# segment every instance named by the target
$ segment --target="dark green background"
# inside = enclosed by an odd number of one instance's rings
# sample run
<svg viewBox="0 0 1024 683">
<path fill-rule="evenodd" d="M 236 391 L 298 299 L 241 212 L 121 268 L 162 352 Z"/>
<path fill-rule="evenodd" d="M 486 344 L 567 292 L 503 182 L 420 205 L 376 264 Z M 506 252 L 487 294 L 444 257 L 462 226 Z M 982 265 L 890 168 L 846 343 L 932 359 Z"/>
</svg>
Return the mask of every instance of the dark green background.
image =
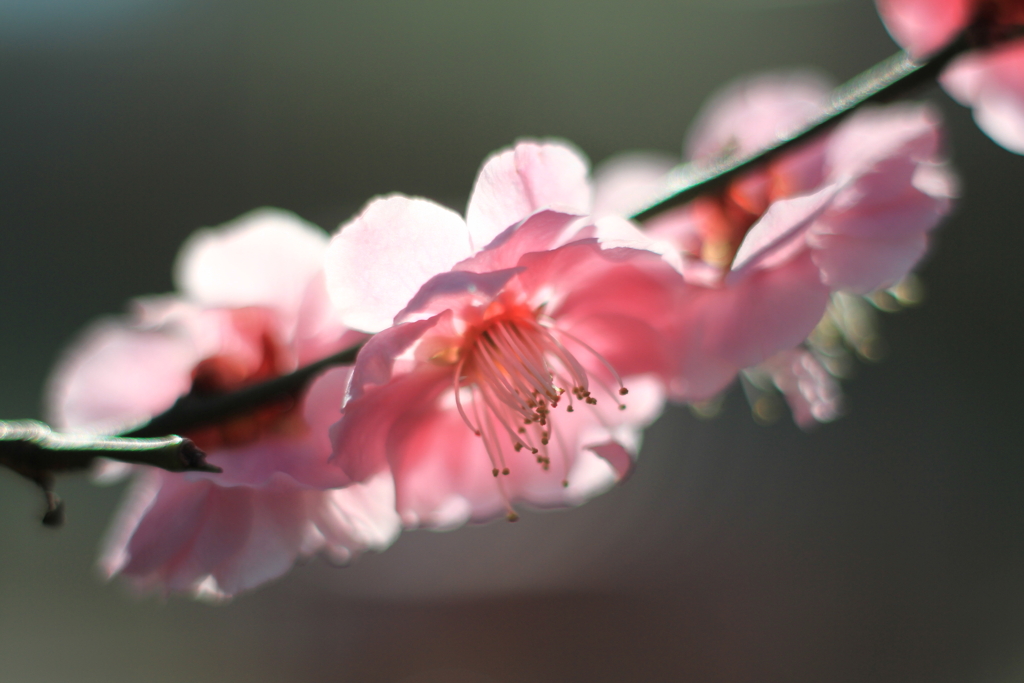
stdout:
<svg viewBox="0 0 1024 683">
<path fill-rule="evenodd" d="M 14 683 L 156 681 L 330 681 L 428 683 L 658 681 L 809 682 L 1017 681 L 1024 675 L 1024 465 L 1021 438 L 1024 159 L 1001 150 L 974 129 L 968 113 L 932 92 L 946 113 L 965 194 L 923 270 L 929 296 L 924 306 L 883 321 L 890 356 L 848 384 L 848 417 L 807 435 L 787 423 L 757 427 L 735 393 L 718 421 L 703 423 L 673 409 L 650 431 L 637 474 L 627 484 L 580 509 L 445 533 L 408 533 L 391 550 L 340 570 L 317 560 L 227 607 L 136 599 L 96 578 L 93 556 L 121 488 L 95 488 L 81 477 L 61 481 L 70 521 L 59 533 L 39 527 L 37 493 L 6 471 L 0 472 L 0 680 Z M 74 333 L 96 315 L 119 311 L 132 295 L 168 290 L 175 248 L 195 227 L 218 224 L 258 205 L 281 205 L 332 230 L 374 193 L 399 190 L 461 206 L 483 156 L 523 135 L 567 137 L 597 160 L 637 146 L 674 151 L 703 99 L 727 79 L 756 70 L 811 64 L 844 79 L 895 50 L 867 0 L 780 3 L 769 0 L 329 3 L 312 1 L 0 0 L 0 416 L 37 416 L 48 366 Z"/>
</svg>

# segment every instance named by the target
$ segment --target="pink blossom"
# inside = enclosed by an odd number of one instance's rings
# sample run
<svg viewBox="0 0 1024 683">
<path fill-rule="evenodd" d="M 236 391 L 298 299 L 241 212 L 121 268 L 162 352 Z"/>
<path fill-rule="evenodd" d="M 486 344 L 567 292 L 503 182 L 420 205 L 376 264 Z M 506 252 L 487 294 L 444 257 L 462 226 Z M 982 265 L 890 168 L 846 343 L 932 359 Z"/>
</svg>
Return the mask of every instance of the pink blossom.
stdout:
<svg viewBox="0 0 1024 683">
<path fill-rule="evenodd" d="M 629 474 L 639 443 L 640 430 L 660 413 L 663 384 L 673 368 L 669 330 L 683 289 L 681 277 L 660 255 L 637 247 L 650 242 L 624 221 L 609 220 L 601 228 L 578 219 L 591 208 L 586 163 L 575 150 L 559 142 L 522 142 L 486 160 L 470 198 L 466 218 L 426 200 L 394 195 L 374 200 L 333 238 L 326 265 L 330 290 L 348 325 L 376 334 L 359 353 L 342 419 L 332 430 L 336 464 L 355 482 L 388 470 L 394 475 L 398 510 L 407 526 L 451 527 L 504 514 L 514 520 L 516 502 L 546 508 L 579 504 Z"/>
<path fill-rule="evenodd" d="M 297 558 L 322 551 L 335 560 L 346 561 L 366 548 L 384 549 L 399 531 L 392 483 L 387 473 L 357 485 L 327 462 L 331 449 L 327 429 L 335 420 L 352 368 L 332 368 L 313 382 L 300 402 L 276 404 L 188 434 L 224 473 L 175 473 L 138 467 L 128 498 L 110 532 L 99 563 L 107 576 L 122 574 L 138 589 L 226 597 L 284 574 Z M 279 375 L 366 339 L 340 325 L 327 296 L 321 269 L 328 236 L 286 212 L 263 209 L 216 229 L 197 232 L 183 247 L 174 272 L 181 295 L 136 301 L 131 321 L 109 320 L 95 325 L 66 355 L 52 377 L 49 402 L 54 423 L 75 431 L 119 432 L 164 411 L 184 392 L 224 392 Z"/>
<path fill-rule="evenodd" d="M 994 140 L 1008 150 L 1024 154 L 1024 40 L 1016 39 L 995 47 L 971 50 L 954 60 L 941 76 L 940 81 L 947 92 L 961 103 L 972 108 L 979 127 Z M 877 0 L 878 8 L 884 22 L 896 41 L 916 57 L 923 57 L 938 51 L 969 26 L 982 41 L 1000 38 L 1010 30 L 1024 28 L 1024 4 L 1017 0 Z"/>
<path fill-rule="evenodd" d="M 648 236 L 668 242 L 683 255 L 683 274 L 691 288 L 691 299 L 681 313 L 686 336 L 678 351 L 682 354 L 681 381 L 672 387 L 674 396 L 686 400 L 707 400 L 730 382 L 739 370 L 760 364 L 801 344 L 822 317 L 833 291 L 867 293 L 897 283 L 926 252 L 929 231 L 948 210 L 955 185 L 941 154 L 938 117 L 931 109 L 916 104 L 861 110 L 824 137 L 781 155 L 766 166 L 736 178 L 718 195 L 703 197 L 648 222 Z M 695 124 L 688 148 L 702 158 L 752 151 L 814 116 L 829 93 L 822 80 L 799 75 L 774 75 L 737 83 L 712 100 Z M 637 178 L 638 161 L 620 160 L 599 176 L 598 187 L 608 187 L 601 177 Z M 639 183 L 633 182 L 633 198 L 640 197 Z"/>
</svg>

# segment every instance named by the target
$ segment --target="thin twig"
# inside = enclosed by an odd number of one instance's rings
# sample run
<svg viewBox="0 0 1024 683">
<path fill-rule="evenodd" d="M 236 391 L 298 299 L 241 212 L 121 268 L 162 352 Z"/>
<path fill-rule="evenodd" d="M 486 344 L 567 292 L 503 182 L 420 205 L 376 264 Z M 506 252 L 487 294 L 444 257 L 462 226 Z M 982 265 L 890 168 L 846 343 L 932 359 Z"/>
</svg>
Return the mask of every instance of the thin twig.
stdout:
<svg viewBox="0 0 1024 683">
<path fill-rule="evenodd" d="M 174 433 L 186 433 L 197 428 L 219 423 L 228 418 L 243 414 L 261 406 L 282 401 L 295 400 L 312 379 L 330 367 L 354 363 L 361 344 L 325 358 L 285 375 L 232 392 L 218 395 L 189 393 L 179 398 L 171 408 L 139 427 L 124 433 L 123 437 L 148 437 Z"/>
</svg>

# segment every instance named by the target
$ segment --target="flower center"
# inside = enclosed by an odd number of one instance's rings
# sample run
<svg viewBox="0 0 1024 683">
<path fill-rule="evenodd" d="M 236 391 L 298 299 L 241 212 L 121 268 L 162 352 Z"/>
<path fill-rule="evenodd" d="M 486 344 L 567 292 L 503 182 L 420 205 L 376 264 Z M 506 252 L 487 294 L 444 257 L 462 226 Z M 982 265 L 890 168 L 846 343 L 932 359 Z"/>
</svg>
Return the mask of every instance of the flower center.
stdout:
<svg viewBox="0 0 1024 683">
<path fill-rule="evenodd" d="M 454 373 L 453 387 L 458 411 L 469 428 L 482 439 L 492 464 L 492 474 L 496 477 L 510 474 L 505 448 L 509 444 L 515 453 L 528 450 L 545 471 L 551 467 L 549 444 L 555 440 L 567 471 L 567 444 L 562 442 L 553 420 L 555 410 L 564 403 L 566 412 L 574 412 L 577 402 L 587 407 L 598 404 L 591 391 L 592 380 L 624 410 L 617 397 L 628 393 L 614 369 L 604 358 L 581 340 L 539 320 L 539 312 L 518 310 L 504 312 L 468 334 Z M 598 377 L 592 377 L 567 347 L 566 343 L 589 353 L 607 367 L 619 386 L 615 392 Z M 509 507 L 509 519 L 518 518 Z M 566 470 L 561 484 L 568 485 Z M 466 393 L 471 400 L 463 402 Z"/>
<path fill-rule="evenodd" d="M 199 395 L 215 395 L 225 393 L 279 376 L 287 371 L 286 353 L 256 309 L 239 309 L 232 312 L 232 324 L 243 333 L 250 349 L 244 356 L 234 353 L 220 353 L 200 361 L 193 370 L 191 393 Z M 191 430 L 185 435 L 207 452 L 220 448 L 231 448 L 243 446 L 271 434 L 297 434 L 306 429 L 298 401 L 285 399 L 259 407 L 251 412 L 235 416 L 215 424 Z"/>
</svg>

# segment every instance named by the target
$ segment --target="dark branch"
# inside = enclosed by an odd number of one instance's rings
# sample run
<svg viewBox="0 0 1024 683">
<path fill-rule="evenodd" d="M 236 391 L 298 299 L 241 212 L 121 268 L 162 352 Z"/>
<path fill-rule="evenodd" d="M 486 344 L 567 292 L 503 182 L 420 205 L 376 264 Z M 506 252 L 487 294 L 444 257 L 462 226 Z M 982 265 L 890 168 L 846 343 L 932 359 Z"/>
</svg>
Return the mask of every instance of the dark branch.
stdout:
<svg viewBox="0 0 1024 683">
<path fill-rule="evenodd" d="M 320 373 L 335 366 L 353 363 L 361 346 L 348 349 L 301 368 L 290 374 L 232 392 L 218 395 L 188 394 L 179 398 L 171 408 L 139 427 L 122 434 L 126 437 L 147 437 L 178 433 L 186 433 L 194 429 L 219 423 L 229 418 L 244 414 L 265 405 L 289 400 L 294 401 L 310 382 Z"/>
<path fill-rule="evenodd" d="M 905 96 L 920 86 L 933 83 L 948 63 L 964 51 L 976 45 L 966 33 L 926 62 L 915 62 L 903 51 L 883 61 L 834 90 L 830 96 L 828 105 L 822 114 L 802 128 L 777 140 L 769 146 L 746 155 L 680 165 L 670 172 L 666 192 L 646 208 L 633 215 L 632 219 L 643 222 L 667 210 L 682 205 L 703 194 L 720 189 L 736 175 L 762 164 L 784 151 L 809 140 L 829 129 L 864 104 L 889 101 Z"/>
</svg>

